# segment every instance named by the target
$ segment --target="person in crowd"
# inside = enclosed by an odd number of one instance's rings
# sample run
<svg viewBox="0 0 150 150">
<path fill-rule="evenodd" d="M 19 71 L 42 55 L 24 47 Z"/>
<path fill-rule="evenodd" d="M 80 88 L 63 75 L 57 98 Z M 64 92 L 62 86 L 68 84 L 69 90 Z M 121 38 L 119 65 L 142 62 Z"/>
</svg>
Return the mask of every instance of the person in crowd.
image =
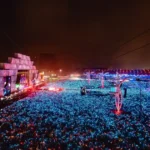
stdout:
<svg viewBox="0 0 150 150">
<path fill-rule="evenodd" d="M 81 95 L 86 95 L 86 87 L 81 87 Z"/>
</svg>

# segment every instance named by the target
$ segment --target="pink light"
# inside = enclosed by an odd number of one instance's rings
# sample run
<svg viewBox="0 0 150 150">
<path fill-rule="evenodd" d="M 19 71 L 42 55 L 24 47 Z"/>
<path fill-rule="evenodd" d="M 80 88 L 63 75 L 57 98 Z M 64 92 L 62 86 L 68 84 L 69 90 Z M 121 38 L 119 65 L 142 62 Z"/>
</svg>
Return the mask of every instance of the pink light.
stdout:
<svg viewBox="0 0 150 150">
<path fill-rule="evenodd" d="M 25 88 L 24 85 L 20 85 L 20 89 L 23 90 Z"/>
<path fill-rule="evenodd" d="M 65 89 L 61 88 L 49 87 L 48 90 L 51 91 L 57 92 L 62 91 Z"/>
<path fill-rule="evenodd" d="M 104 88 L 104 77 L 102 75 L 101 80 L 101 88 Z"/>
<path fill-rule="evenodd" d="M 115 96 L 115 101 L 117 112 L 117 113 L 121 113 L 120 112 L 122 105 L 122 94 L 120 88 L 120 84 L 118 87 L 117 85 L 117 90 Z"/>
<path fill-rule="evenodd" d="M 88 83 L 90 84 L 90 79 L 88 79 Z"/>
<path fill-rule="evenodd" d="M 36 84 L 39 84 L 39 80 L 36 80 Z"/>
</svg>

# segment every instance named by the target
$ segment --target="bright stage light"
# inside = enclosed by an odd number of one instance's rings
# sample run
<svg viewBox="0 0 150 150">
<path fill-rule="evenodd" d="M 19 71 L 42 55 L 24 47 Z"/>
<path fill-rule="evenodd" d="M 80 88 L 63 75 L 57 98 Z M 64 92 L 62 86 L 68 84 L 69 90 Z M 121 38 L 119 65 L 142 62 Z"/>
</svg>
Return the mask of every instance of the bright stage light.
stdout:
<svg viewBox="0 0 150 150">
<path fill-rule="evenodd" d="M 38 80 L 35 81 L 37 85 L 38 84 L 41 82 Z"/>
<path fill-rule="evenodd" d="M 51 91 L 55 91 L 55 88 L 53 87 L 49 87 L 50 92 Z"/>
<path fill-rule="evenodd" d="M 72 77 L 80 77 L 81 75 L 77 73 L 69 75 Z"/>
<path fill-rule="evenodd" d="M 47 89 L 50 91 L 56 92 L 59 92 L 65 90 L 62 88 L 50 87 Z"/>
<path fill-rule="evenodd" d="M 78 77 L 71 77 L 70 80 L 82 80 Z"/>
<path fill-rule="evenodd" d="M 77 73 L 72 74 L 70 76 L 70 80 L 80 80 L 81 78 L 80 77 L 81 75 Z"/>
</svg>

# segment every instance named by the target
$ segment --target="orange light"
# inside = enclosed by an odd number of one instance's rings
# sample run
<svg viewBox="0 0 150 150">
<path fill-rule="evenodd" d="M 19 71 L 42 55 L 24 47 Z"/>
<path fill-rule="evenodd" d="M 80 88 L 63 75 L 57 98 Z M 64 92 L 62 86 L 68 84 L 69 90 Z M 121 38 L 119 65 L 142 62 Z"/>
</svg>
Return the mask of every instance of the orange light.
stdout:
<svg viewBox="0 0 150 150">
<path fill-rule="evenodd" d="M 44 70 L 43 72 L 40 72 L 40 75 L 44 75 L 45 74 Z"/>
</svg>

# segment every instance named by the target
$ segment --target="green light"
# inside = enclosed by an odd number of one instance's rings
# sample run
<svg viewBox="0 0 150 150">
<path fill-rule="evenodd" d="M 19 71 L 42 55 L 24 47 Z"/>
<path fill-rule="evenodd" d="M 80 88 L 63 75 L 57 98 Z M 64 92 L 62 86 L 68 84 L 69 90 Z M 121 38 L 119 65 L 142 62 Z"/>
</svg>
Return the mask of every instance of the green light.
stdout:
<svg viewBox="0 0 150 150">
<path fill-rule="evenodd" d="M 16 88 L 19 88 L 20 86 L 20 84 L 16 84 Z"/>
</svg>

